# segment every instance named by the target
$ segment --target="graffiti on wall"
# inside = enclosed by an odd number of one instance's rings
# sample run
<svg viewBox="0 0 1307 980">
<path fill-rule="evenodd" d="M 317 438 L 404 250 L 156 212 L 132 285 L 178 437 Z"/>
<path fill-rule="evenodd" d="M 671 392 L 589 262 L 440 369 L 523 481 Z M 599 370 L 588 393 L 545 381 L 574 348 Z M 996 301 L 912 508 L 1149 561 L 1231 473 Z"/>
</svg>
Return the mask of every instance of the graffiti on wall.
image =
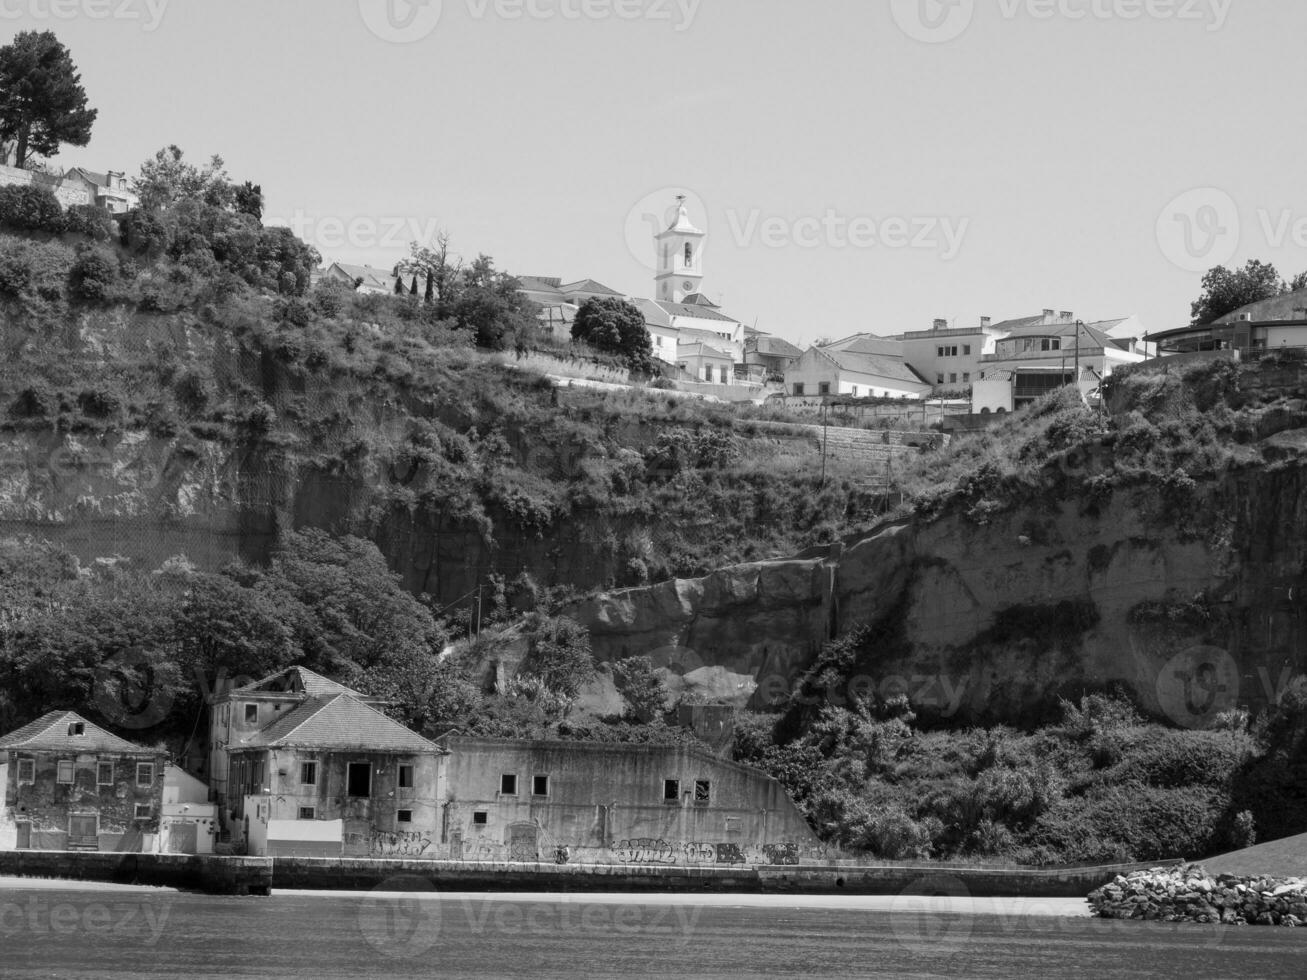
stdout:
<svg viewBox="0 0 1307 980">
<path fill-rule="evenodd" d="M 420 857 L 432 847 L 431 835 L 426 831 L 405 832 L 383 831 L 373 825 L 362 843 L 366 843 L 370 855 L 381 857 Z"/>
<path fill-rule="evenodd" d="M 757 864 L 779 866 L 797 866 L 800 862 L 800 849 L 798 844 L 790 842 L 753 846 L 734 843 L 710 843 L 690 841 L 669 841 L 659 838 L 637 838 L 617 841 L 613 854 L 619 863 L 655 865 L 734 865 Z"/>
</svg>

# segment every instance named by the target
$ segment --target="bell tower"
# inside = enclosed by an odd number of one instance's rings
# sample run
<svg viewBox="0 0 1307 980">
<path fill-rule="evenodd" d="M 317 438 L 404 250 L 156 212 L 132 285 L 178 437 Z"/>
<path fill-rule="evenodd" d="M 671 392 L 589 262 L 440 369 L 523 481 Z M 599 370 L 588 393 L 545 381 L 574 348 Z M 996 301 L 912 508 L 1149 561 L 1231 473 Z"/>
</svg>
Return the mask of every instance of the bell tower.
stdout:
<svg viewBox="0 0 1307 980">
<path fill-rule="evenodd" d="M 700 292 L 703 278 L 702 255 L 706 234 L 690 222 L 685 195 L 677 197 L 678 204 L 676 217 L 672 224 L 655 238 L 658 255 L 655 298 L 659 302 L 681 303 L 688 296 Z"/>
</svg>

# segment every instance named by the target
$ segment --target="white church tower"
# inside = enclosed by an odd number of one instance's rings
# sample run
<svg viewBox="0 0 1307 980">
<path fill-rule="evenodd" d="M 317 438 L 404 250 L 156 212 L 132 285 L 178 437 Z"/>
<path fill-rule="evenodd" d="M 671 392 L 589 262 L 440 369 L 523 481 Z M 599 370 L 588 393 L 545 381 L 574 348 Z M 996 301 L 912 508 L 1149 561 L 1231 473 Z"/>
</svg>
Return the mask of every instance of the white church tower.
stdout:
<svg viewBox="0 0 1307 980">
<path fill-rule="evenodd" d="M 703 278 L 702 255 L 706 233 L 696 228 L 689 219 L 685 196 L 679 196 L 677 217 L 670 227 L 656 237 L 658 261 L 656 280 L 656 298 L 659 302 L 682 303 L 686 297 L 700 292 Z"/>
</svg>

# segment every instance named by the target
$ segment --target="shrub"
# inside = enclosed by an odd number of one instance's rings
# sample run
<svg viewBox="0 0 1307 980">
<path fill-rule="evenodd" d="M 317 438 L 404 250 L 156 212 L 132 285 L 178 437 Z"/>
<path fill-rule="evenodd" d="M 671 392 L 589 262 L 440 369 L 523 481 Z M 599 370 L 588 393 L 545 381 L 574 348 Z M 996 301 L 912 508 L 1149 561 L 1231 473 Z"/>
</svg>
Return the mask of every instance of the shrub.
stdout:
<svg viewBox="0 0 1307 980">
<path fill-rule="evenodd" d="M 92 205 L 74 205 L 65 213 L 65 232 L 69 234 L 81 234 L 96 242 L 108 242 L 118 236 L 119 231 L 116 223 L 108 212 Z"/>
<path fill-rule="evenodd" d="M 59 234 L 65 230 L 65 220 L 62 207 L 54 193 L 42 186 L 0 186 L 0 225 L 14 230 L 44 232 Z"/>
<path fill-rule="evenodd" d="M 153 258 L 161 256 L 170 249 L 172 242 L 172 235 L 167 225 L 157 213 L 137 209 L 128 213 L 120 224 L 120 235 L 121 243 L 135 254 Z"/>
<path fill-rule="evenodd" d="M 69 283 L 71 296 L 87 304 L 106 304 L 117 296 L 120 270 L 117 258 L 110 250 L 101 246 L 79 248 L 70 272 Z"/>
</svg>

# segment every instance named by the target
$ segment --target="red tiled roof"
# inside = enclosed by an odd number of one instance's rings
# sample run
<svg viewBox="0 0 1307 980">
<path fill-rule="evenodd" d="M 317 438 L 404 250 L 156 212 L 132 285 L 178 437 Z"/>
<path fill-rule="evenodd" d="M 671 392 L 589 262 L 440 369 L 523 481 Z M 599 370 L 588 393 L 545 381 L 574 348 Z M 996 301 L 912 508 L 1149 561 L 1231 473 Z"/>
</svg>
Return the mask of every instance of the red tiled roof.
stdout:
<svg viewBox="0 0 1307 980">
<path fill-rule="evenodd" d="M 55 710 L 1 738 L 0 749 L 26 749 L 36 751 L 79 751 L 112 752 L 132 754 L 162 754 L 127 741 L 87 721 L 75 712 Z M 84 726 L 82 735 L 69 735 L 69 727 L 77 722 Z"/>
<path fill-rule="evenodd" d="M 328 696 L 311 698 L 268 727 L 242 740 L 239 748 L 291 747 L 322 749 L 356 749 L 369 751 L 425 753 L 439 751 L 434 744 L 389 718 L 373 707 L 346 692 Z"/>
</svg>

